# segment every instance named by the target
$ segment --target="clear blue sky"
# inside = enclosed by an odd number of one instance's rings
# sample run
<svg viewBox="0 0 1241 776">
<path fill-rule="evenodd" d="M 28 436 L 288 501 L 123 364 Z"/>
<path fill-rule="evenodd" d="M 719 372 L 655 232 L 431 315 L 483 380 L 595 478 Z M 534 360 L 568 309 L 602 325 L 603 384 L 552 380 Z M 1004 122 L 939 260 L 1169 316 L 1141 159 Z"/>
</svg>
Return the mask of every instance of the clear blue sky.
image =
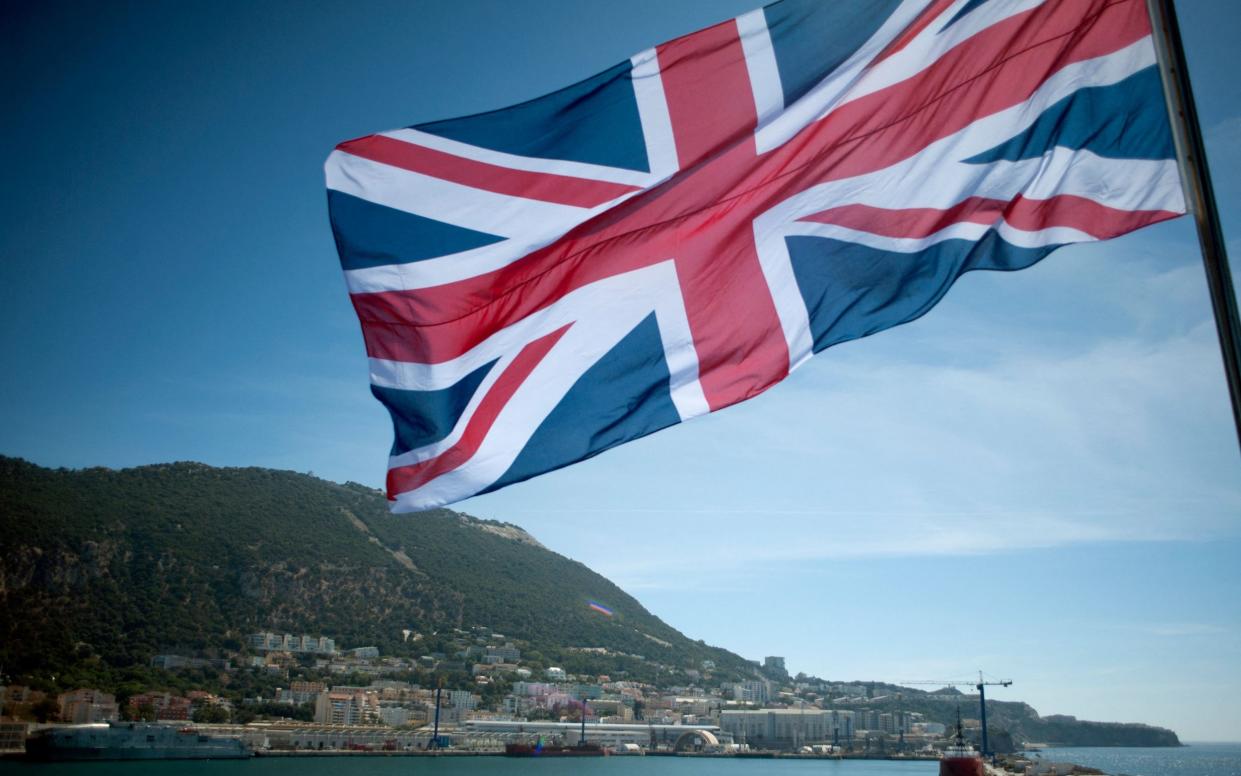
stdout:
<svg viewBox="0 0 1241 776">
<path fill-rule="evenodd" d="M 997 696 L 1029 701 L 1042 712 L 1169 725 L 1189 739 L 1241 739 L 1241 468 L 1192 227 L 1185 218 L 1102 245 L 1066 249 L 1022 274 L 967 276 L 929 316 L 911 325 L 833 349 L 757 400 L 614 450 L 589 462 L 461 505 L 466 512 L 521 523 L 548 546 L 606 573 L 685 633 L 754 657 L 785 654 L 791 668 L 829 677 L 890 680 L 965 676 L 978 667 L 1017 681 Z M 334 143 L 365 133 L 510 104 L 592 74 L 647 46 L 752 8 L 746 0 L 454 2 L 6 4 L 0 24 L 6 165 L 0 232 L 0 451 L 52 466 L 127 466 L 169 460 L 280 467 L 380 485 L 390 438 L 385 412 L 369 395 L 361 337 L 338 270 L 325 210 L 321 164 Z M 1180 11 L 1227 234 L 1241 235 L 1241 81 L 1234 73 L 1241 8 L 1234 0 L 1192 0 Z"/>
</svg>

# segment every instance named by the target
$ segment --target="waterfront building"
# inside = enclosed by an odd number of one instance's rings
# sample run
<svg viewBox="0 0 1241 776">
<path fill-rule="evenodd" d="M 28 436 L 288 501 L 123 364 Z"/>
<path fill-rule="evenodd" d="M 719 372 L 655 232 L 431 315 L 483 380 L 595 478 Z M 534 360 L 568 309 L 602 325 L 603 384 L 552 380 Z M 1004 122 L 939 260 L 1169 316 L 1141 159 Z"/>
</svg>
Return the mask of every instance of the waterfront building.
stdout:
<svg viewBox="0 0 1241 776">
<path fill-rule="evenodd" d="M 607 747 L 618 748 L 630 744 L 646 747 L 676 747 L 679 743 L 686 748 L 714 748 L 732 742 L 719 726 L 705 725 L 625 724 L 595 723 L 588 722 L 585 727 L 587 741 Z M 541 722 L 469 719 L 460 724 L 460 729 L 468 733 L 485 734 L 506 740 L 534 740 L 542 736 L 545 740 L 559 740 L 571 744 L 577 743 L 581 733 L 581 724 L 570 722 Z"/>
<path fill-rule="evenodd" d="M 61 722 L 80 724 L 103 722 L 119 719 L 119 709 L 114 695 L 102 692 L 96 689 L 87 689 L 83 688 L 58 695 Z"/>
<path fill-rule="evenodd" d="M 389 706 L 381 705 L 378 710 L 379 719 L 385 724 L 395 727 L 399 727 L 408 724 L 410 717 L 410 710 L 401 706 Z"/>
<path fill-rule="evenodd" d="M 881 731 L 880 712 L 873 710 L 857 710 L 855 714 L 856 729 L 860 731 Z"/>
<path fill-rule="evenodd" d="M 320 693 L 315 697 L 315 723 L 341 725 L 374 724 L 380 720 L 377 692 L 362 688 L 333 688 L 332 691 Z"/>
<path fill-rule="evenodd" d="M 189 720 L 191 711 L 191 702 L 189 698 L 178 696 L 174 696 L 168 693 L 144 693 L 131 696 L 127 707 L 133 716 L 137 717 L 145 706 L 153 708 L 157 720 Z"/>
<path fill-rule="evenodd" d="M 0 752 L 24 752 L 26 739 L 29 726 L 23 722 L 5 722 L 0 724 Z"/>
<path fill-rule="evenodd" d="M 738 743 L 757 748 L 786 749 L 815 744 L 829 744 L 851 738 L 854 733 L 852 712 L 806 708 L 743 710 L 725 710 L 720 712 L 720 730 Z"/>
<path fill-rule="evenodd" d="M 289 688 L 280 688 L 277 692 L 277 700 L 282 703 L 299 704 L 313 702 L 317 695 L 326 691 L 326 686 L 320 682 L 294 681 Z"/>
</svg>

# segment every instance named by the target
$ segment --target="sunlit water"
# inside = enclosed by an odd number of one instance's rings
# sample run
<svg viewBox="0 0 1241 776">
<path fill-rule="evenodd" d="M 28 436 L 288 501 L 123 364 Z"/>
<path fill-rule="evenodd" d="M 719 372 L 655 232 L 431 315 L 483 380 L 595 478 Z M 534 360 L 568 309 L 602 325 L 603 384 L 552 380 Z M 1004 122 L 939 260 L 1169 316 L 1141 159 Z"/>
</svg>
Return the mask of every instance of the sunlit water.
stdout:
<svg viewBox="0 0 1241 776">
<path fill-rule="evenodd" d="M 534 760 L 497 757 L 299 757 L 295 758 L 260 758 L 242 761 L 217 761 L 74 763 L 13 766 L 14 775 L 85 776 L 205 776 L 371 776 L 495 776 L 532 774 L 562 776 L 777 776 L 937 776 L 937 762 L 725 759 L 649 757 L 567 758 Z"/>
<path fill-rule="evenodd" d="M 0 773 L 60 776 L 278 776 L 480 776 L 551 774 L 555 776 L 782 776 L 937 776 L 937 763 L 852 760 L 786 760 L 644 757 L 578 758 L 532 760 L 497 757 L 298 757 L 294 758 L 261 758 L 243 761 L 179 761 L 37 764 L 0 762 Z M 1115 776 L 1241 776 L 1241 744 L 1195 744 L 1181 748 L 1097 748 L 1047 749 L 1040 754 L 1044 759 L 1092 766 Z"/>
<path fill-rule="evenodd" d="M 1241 776 L 1241 743 L 1195 743 L 1181 748 L 1059 748 L 1043 750 L 1042 757 L 1047 760 L 1069 762 L 1094 767 L 1114 776 L 1221 776 Z"/>
</svg>

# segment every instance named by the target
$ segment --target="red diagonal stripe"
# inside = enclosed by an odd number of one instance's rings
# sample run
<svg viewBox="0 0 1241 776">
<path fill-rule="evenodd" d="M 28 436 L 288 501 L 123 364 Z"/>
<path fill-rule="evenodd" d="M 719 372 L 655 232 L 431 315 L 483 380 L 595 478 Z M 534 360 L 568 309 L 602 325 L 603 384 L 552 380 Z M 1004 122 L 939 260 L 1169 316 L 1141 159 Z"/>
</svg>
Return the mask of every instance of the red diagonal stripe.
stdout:
<svg viewBox="0 0 1241 776">
<path fill-rule="evenodd" d="M 503 408 L 569 327 L 568 325 L 527 344 L 518 354 L 493 384 L 469 421 L 460 439 L 450 448 L 434 458 L 414 464 L 390 469 L 387 476 L 387 490 L 389 499 L 394 499 L 396 495 L 412 490 L 466 463 L 478 450 Z"/>
<path fill-rule="evenodd" d="M 956 223 L 967 222 L 984 224 L 1006 222 L 1011 226 L 1026 231 L 1035 231 L 1059 226 L 1077 229 L 1099 239 L 1111 238 L 1179 215 L 1168 211 L 1129 211 L 1112 208 L 1089 199 L 1073 195 L 1059 195 L 1046 199 L 1030 199 L 1019 196 L 1011 201 L 977 197 L 968 198 L 948 209 L 917 208 L 889 209 L 857 204 L 831 208 L 806 217 L 800 220 L 831 224 L 891 238 L 924 238 Z"/>
<path fill-rule="evenodd" d="M 1044 81 L 1068 65 L 1112 53 L 1150 34 L 1150 26 L 1142 0 L 1049 0 L 1045 4 L 997 23 L 959 44 L 914 77 L 843 105 L 805 130 L 796 139 L 774 153 L 784 169 L 809 168 L 806 172 L 817 182 L 847 178 L 879 170 L 910 157 L 936 141 L 960 131 L 972 123 L 1028 100 Z"/>
<path fill-rule="evenodd" d="M 498 331 L 559 301 L 564 295 L 582 286 L 674 256 L 675 237 L 670 230 L 661 230 L 635 244 L 580 251 L 576 243 L 561 241 L 537 253 L 539 257 L 548 256 L 545 271 L 534 277 L 524 277 L 520 266 L 438 287 L 414 290 L 357 294 L 350 296 L 360 320 L 368 355 L 373 358 L 420 363 L 442 363 L 469 351 Z M 469 304 L 469 310 L 451 318 L 438 316 L 448 304 L 455 308 L 463 301 Z M 512 293 L 496 293 L 499 288 Z M 432 320 L 437 323 L 413 323 Z"/>
<path fill-rule="evenodd" d="M 944 12 L 956 0 L 936 0 L 881 52 L 872 62 L 872 66 L 892 56 L 905 48 L 920 33 Z"/>
<path fill-rule="evenodd" d="M 380 135 L 372 135 L 339 144 L 338 149 L 352 155 L 467 186 L 505 195 L 585 208 L 591 208 L 640 189 L 629 185 L 547 173 L 523 171 L 469 159 Z"/>
</svg>

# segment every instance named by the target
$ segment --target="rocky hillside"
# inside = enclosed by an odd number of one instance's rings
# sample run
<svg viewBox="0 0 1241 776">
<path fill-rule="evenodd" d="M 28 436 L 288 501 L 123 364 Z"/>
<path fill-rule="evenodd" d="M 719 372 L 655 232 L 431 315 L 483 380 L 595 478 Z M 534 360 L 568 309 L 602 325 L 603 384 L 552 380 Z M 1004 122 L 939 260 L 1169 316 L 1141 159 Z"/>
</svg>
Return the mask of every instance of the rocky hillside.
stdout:
<svg viewBox="0 0 1241 776">
<path fill-rule="evenodd" d="M 126 469 L 48 470 L 14 458 L 0 458 L 0 666 L 10 675 L 53 672 L 86 659 L 117 667 L 145 664 L 152 655 L 167 651 L 206 653 L 241 647 L 247 633 L 261 630 L 334 635 L 339 646 L 378 645 L 384 654 L 416 654 L 401 633 L 482 625 L 526 642 L 547 659 L 577 670 L 627 670 L 634 676 L 699 667 L 704 659 L 716 662 L 719 679 L 751 673 L 753 667 L 735 654 L 691 640 L 646 611 L 634 598 L 586 567 L 546 549 L 519 528 L 443 510 L 393 517 L 380 492 L 355 484 L 340 485 L 293 472 L 180 463 Z M 602 647 L 642 659 L 580 653 L 574 647 Z M 616 613 L 611 619 L 587 608 L 589 599 L 607 603 Z"/>
<path fill-rule="evenodd" d="M 1064 715 L 1041 716 L 1030 704 L 1017 701 L 1001 701 L 988 698 L 987 707 L 991 749 L 1001 753 L 1016 751 L 1026 743 L 1041 743 L 1058 746 L 1181 746 L 1177 734 L 1170 729 L 1134 723 L 1095 722 Z M 843 708 L 868 709 L 891 712 L 904 711 L 922 713 L 927 720 L 940 722 L 950 726 L 954 724 L 958 707 L 966 720 L 977 720 L 979 713 L 977 695 L 965 695 L 951 687 L 928 692 L 906 687 L 875 683 L 876 700 L 863 705 L 834 704 Z M 974 742 L 978 743 L 977 727 L 968 730 Z"/>
</svg>

